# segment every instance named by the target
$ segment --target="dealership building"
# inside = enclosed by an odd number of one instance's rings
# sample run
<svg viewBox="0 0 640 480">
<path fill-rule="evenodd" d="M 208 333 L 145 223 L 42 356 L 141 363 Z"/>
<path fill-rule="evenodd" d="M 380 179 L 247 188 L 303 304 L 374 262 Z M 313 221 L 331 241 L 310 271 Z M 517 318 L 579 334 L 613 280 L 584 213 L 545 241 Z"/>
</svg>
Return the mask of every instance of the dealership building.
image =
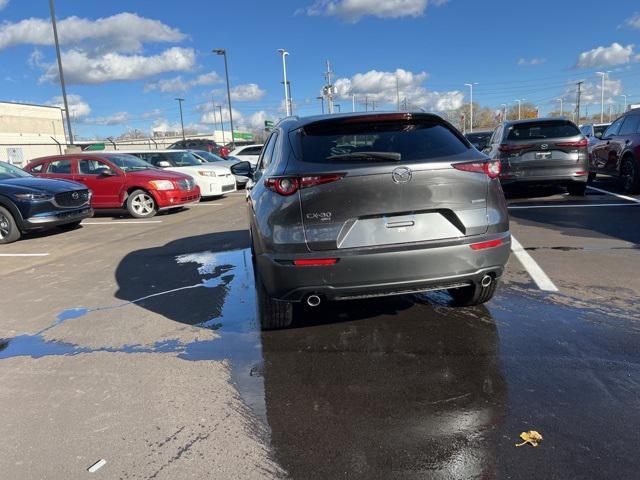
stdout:
<svg viewBox="0 0 640 480">
<path fill-rule="evenodd" d="M 24 165 L 31 159 L 43 156 L 64 153 L 66 141 L 62 109 L 54 106 L 36 105 L 11 102 L 0 102 L 0 160 L 20 166 Z"/>
</svg>

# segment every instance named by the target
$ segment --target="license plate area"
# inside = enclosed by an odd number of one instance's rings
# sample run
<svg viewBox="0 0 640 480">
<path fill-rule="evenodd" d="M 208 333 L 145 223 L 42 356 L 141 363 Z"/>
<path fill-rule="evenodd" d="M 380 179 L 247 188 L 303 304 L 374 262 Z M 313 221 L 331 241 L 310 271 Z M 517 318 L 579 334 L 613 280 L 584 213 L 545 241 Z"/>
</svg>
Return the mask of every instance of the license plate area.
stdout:
<svg viewBox="0 0 640 480">
<path fill-rule="evenodd" d="M 541 152 L 535 152 L 535 159 L 538 160 L 550 160 L 552 157 L 552 152 L 548 151 L 545 151 Z"/>
</svg>

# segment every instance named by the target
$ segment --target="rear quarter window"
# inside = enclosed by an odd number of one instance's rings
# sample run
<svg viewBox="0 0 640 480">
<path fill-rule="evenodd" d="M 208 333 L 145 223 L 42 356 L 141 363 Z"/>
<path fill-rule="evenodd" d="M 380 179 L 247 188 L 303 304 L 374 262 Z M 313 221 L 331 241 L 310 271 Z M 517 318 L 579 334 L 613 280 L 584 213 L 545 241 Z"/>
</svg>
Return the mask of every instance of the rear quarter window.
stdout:
<svg viewBox="0 0 640 480">
<path fill-rule="evenodd" d="M 344 124 L 313 125 L 306 127 L 299 133 L 302 161 L 307 162 L 333 162 L 337 163 L 354 160 L 345 155 L 372 152 L 380 153 L 399 154 L 401 162 L 422 162 L 457 155 L 471 149 L 459 136 L 446 125 L 435 121 L 381 121 Z M 342 158 L 327 158 L 343 154 Z"/>
<path fill-rule="evenodd" d="M 555 121 L 553 122 L 534 122 L 523 124 L 512 125 L 509 129 L 507 140 L 529 140 L 553 138 L 571 137 L 582 134 L 575 124 L 565 121 Z"/>
</svg>

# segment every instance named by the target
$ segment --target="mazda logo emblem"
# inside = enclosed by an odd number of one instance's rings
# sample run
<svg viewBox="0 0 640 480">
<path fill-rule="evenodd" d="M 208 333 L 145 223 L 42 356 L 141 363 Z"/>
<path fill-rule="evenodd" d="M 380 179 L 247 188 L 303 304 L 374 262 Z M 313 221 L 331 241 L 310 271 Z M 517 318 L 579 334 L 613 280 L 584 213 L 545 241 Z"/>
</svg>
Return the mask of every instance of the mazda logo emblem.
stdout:
<svg viewBox="0 0 640 480">
<path fill-rule="evenodd" d="M 541 143 L 540 148 L 544 150 L 548 149 L 548 144 L 542 144 Z"/>
<path fill-rule="evenodd" d="M 78 192 L 73 192 L 71 196 L 72 196 L 72 199 L 77 200 L 78 200 L 80 196 Z"/>
<path fill-rule="evenodd" d="M 407 183 L 412 180 L 412 171 L 407 167 L 399 167 L 394 169 L 392 173 L 392 178 L 393 182 L 398 184 Z"/>
</svg>

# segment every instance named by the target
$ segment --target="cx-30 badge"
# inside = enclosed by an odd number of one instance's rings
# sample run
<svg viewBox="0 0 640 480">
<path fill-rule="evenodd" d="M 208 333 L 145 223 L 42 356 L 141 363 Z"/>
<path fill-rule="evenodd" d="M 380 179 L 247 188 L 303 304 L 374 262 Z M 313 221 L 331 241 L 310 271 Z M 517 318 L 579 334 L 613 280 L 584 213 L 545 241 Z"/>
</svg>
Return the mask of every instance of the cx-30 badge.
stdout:
<svg viewBox="0 0 640 480">
<path fill-rule="evenodd" d="M 408 183 L 412 178 L 412 171 L 407 167 L 399 167 L 394 169 L 392 173 L 392 178 L 393 182 L 399 184 L 404 183 Z"/>
</svg>

